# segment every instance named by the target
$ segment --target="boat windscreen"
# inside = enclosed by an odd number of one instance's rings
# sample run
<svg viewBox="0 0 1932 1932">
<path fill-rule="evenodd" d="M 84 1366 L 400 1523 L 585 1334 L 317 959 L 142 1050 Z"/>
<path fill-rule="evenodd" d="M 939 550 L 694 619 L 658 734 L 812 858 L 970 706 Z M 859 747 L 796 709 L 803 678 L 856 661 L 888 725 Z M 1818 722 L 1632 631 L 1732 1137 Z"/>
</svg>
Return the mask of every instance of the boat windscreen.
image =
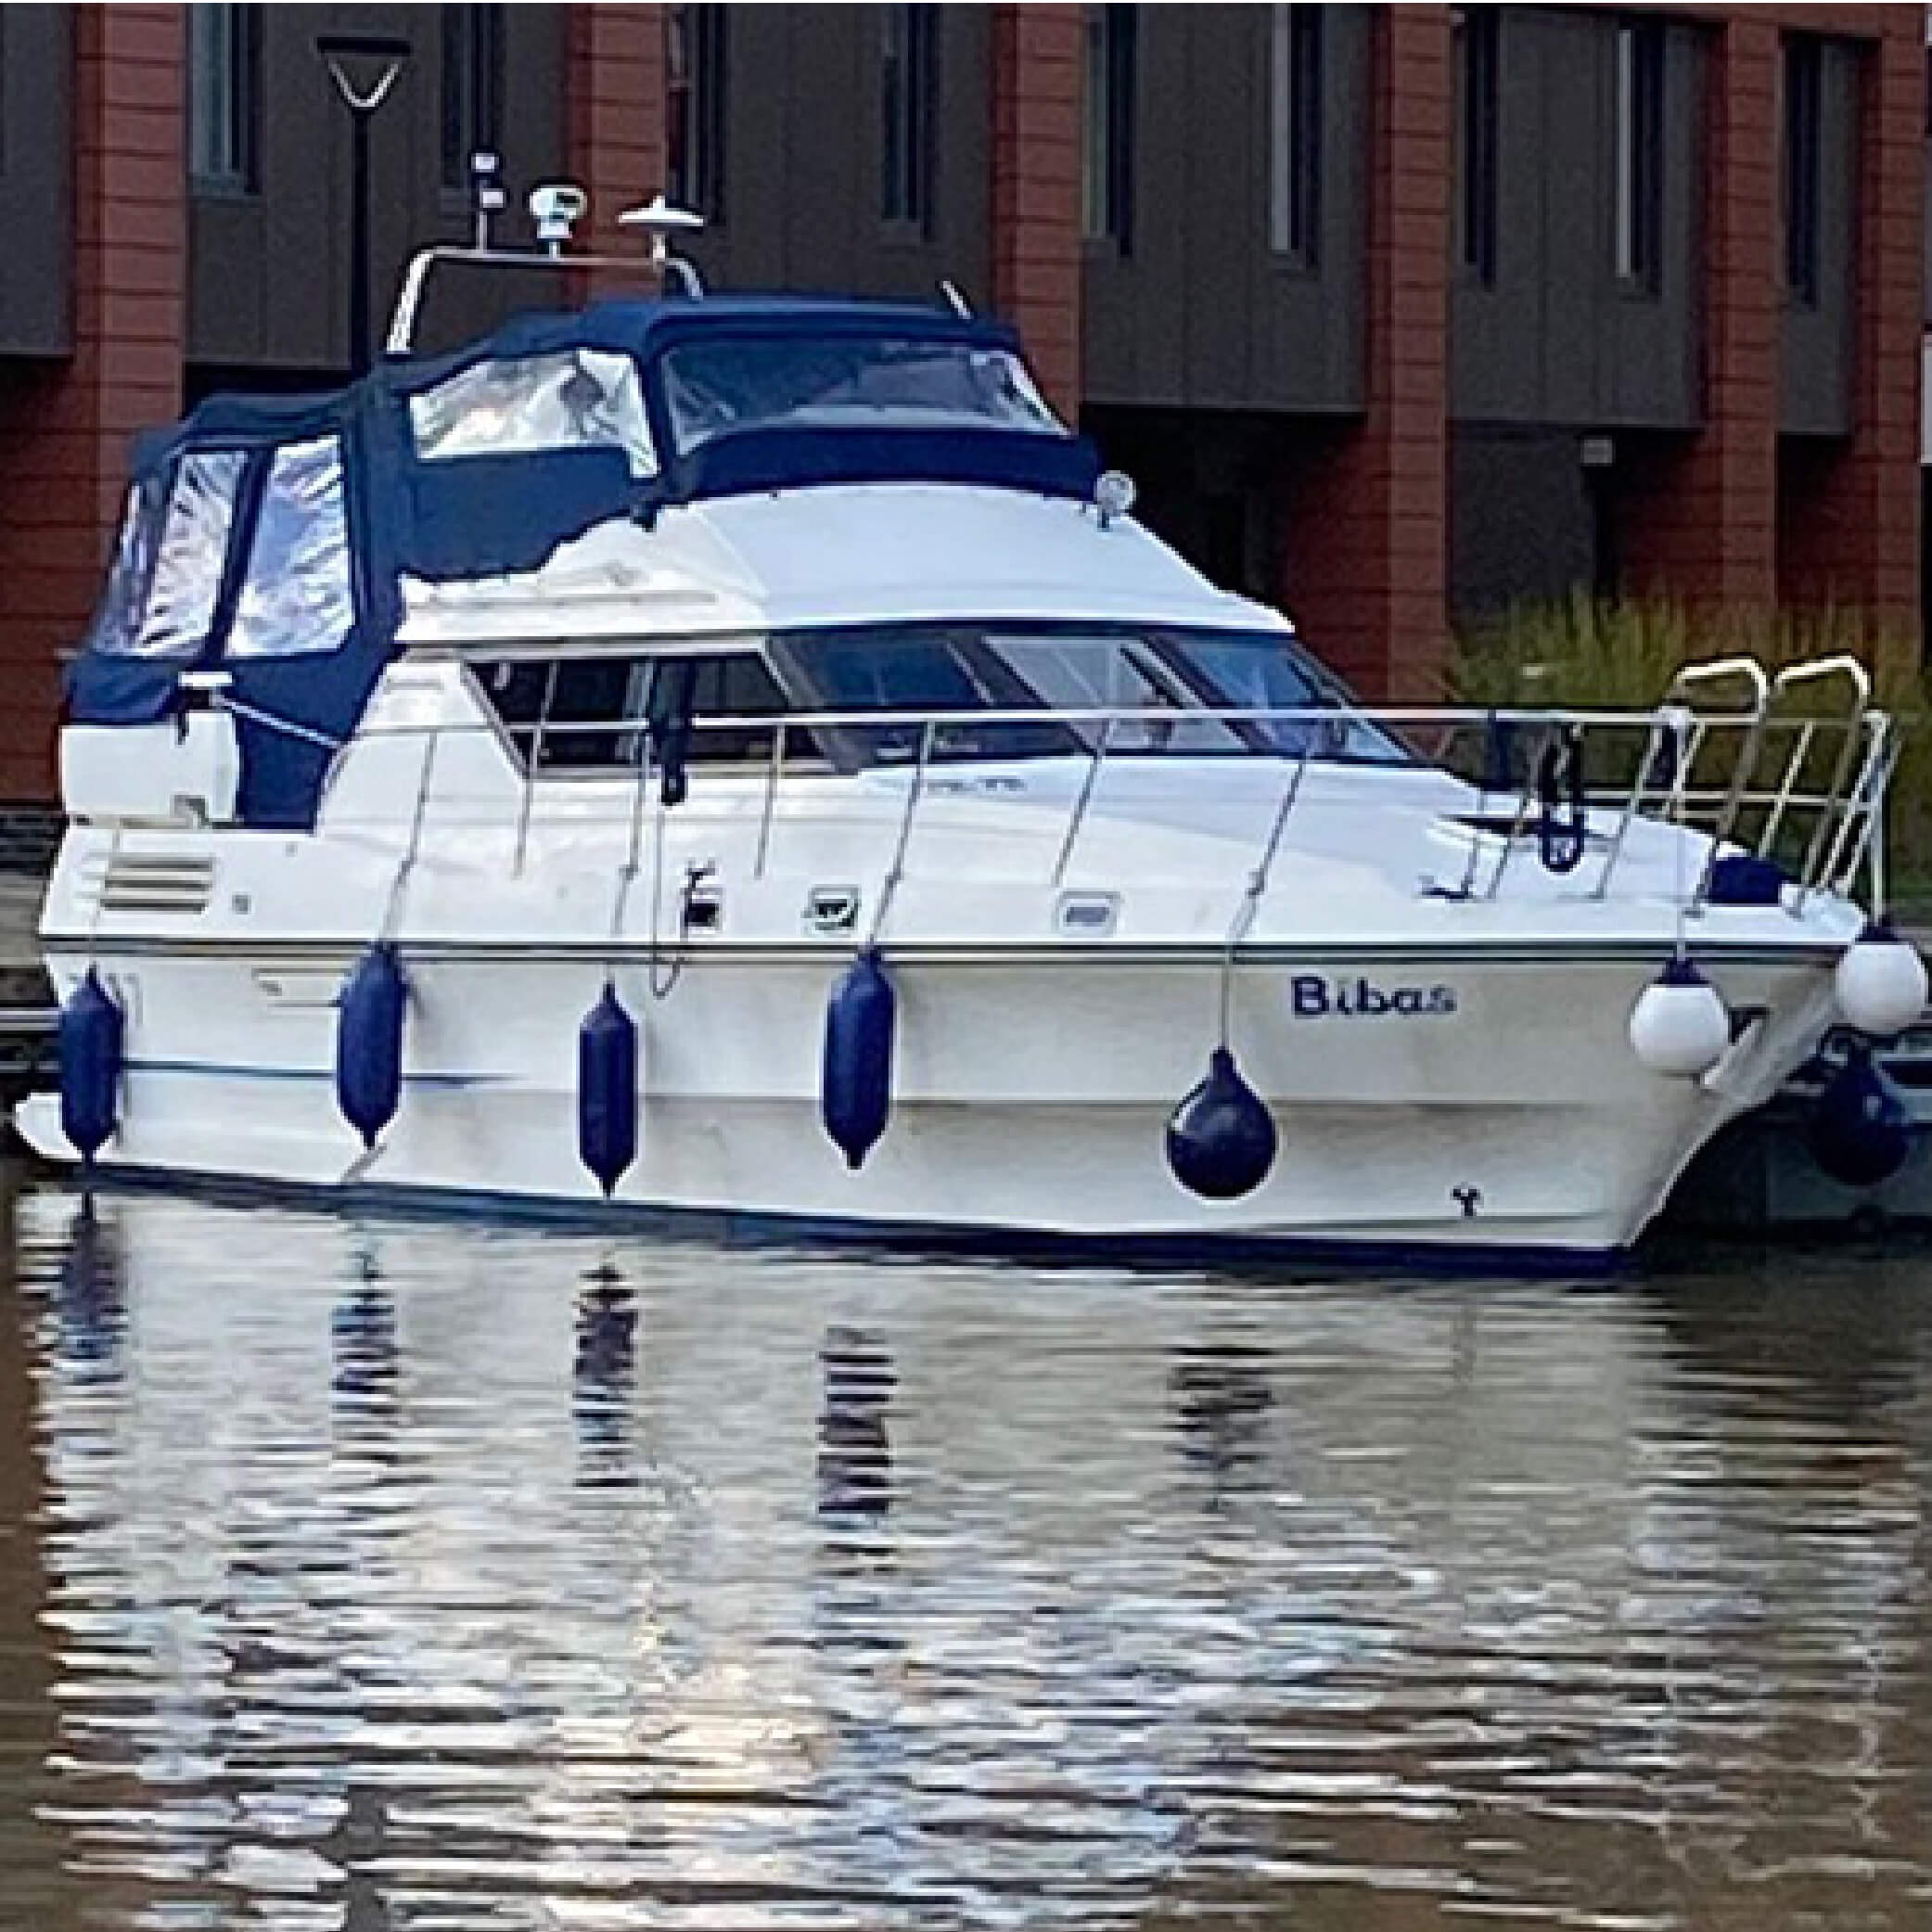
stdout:
<svg viewBox="0 0 1932 1932">
<path fill-rule="evenodd" d="M 919 714 L 946 711 L 1155 712 L 1154 717 L 954 725 L 935 735 L 936 756 L 1002 758 L 1084 752 L 1105 741 L 1108 754 L 1312 756 L 1330 762 L 1410 762 L 1408 750 L 1357 712 L 1348 693 L 1286 634 L 1147 626 L 1087 627 L 948 624 L 863 627 L 780 633 L 770 641 L 774 659 L 799 703 L 824 710 Z M 920 726 L 857 730 L 870 761 L 898 762 L 916 754 Z M 1233 719 L 1211 715 L 1222 711 L 1292 712 L 1296 717 Z"/>
<path fill-rule="evenodd" d="M 726 337 L 685 342 L 666 352 L 660 363 L 662 391 L 677 449 L 685 454 L 717 435 L 748 429 L 986 429 L 1065 435 L 1017 354 L 1002 348 L 912 337 Z"/>
<path fill-rule="evenodd" d="M 652 477 L 658 469 L 635 364 L 628 354 L 579 347 L 548 354 L 485 359 L 409 397 L 409 418 L 417 459 L 426 463 L 441 463 L 471 456 L 494 456 L 607 448 L 622 451 L 633 477 Z"/>
</svg>

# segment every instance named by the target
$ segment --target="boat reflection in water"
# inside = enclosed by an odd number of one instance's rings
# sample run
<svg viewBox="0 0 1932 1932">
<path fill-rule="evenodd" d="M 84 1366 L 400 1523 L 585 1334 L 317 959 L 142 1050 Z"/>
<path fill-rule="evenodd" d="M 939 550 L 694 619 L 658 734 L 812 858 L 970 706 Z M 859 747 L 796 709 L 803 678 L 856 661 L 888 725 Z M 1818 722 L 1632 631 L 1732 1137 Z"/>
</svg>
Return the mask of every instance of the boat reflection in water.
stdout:
<svg viewBox="0 0 1932 1932">
<path fill-rule="evenodd" d="M 59 1887 L 85 1882 L 88 1926 L 347 1927 L 1127 1924 L 1219 1909 L 1251 1922 L 1402 1928 L 1462 1913 L 1565 1926 L 1912 1925 L 1932 1884 L 1920 1797 L 1932 1768 L 1932 1605 L 1919 1500 L 1932 1454 L 1932 1319 L 1914 1272 L 1858 1299 L 1802 1260 L 1777 1295 L 1752 1275 L 1580 1293 L 1552 1286 L 1339 1286 L 875 1260 L 226 1211 L 180 1199 L 21 1200 L 21 1286 L 1 1407 L 36 1422 L 8 1439 L 9 1533 L 41 1597 L 1 1627 L 15 1695 L 0 1708 L 0 1813 L 6 1910 L 67 1932 Z"/>
<path fill-rule="evenodd" d="M 823 1378 L 818 1468 L 820 1515 L 829 1522 L 863 1523 L 885 1518 L 892 1500 L 892 1456 L 888 1417 L 895 1379 L 889 1356 L 874 1337 L 837 1324 L 827 1331 L 821 1353 Z"/>
<path fill-rule="evenodd" d="M 574 1410 L 581 1452 L 578 1481 L 584 1486 L 629 1486 L 636 1480 L 631 1437 L 631 1406 L 634 1386 L 637 1299 L 615 1264 L 605 1260 L 586 1273 L 579 1294 L 573 1380 Z"/>
</svg>

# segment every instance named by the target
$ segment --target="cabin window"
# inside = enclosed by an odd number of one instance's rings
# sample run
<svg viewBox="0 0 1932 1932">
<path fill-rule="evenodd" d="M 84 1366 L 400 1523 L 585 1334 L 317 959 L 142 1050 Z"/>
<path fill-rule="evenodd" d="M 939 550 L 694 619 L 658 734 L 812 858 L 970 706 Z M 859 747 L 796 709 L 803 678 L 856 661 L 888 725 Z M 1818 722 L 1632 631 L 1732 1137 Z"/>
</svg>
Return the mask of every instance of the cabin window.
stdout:
<svg viewBox="0 0 1932 1932">
<path fill-rule="evenodd" d="M 134 491 L 92 645 L 106 653 L 153 658 L 192 658 L 204 647 L 214 619 L 235 508 L 247 459 L 238 452 L 186 454 L 177 461 L 166 483 L 151 481 Z"/>
<path fill-rule="evenodd" d="M 663 392 L 678 450 L 685 453 L 718 435 L 745 429 L 889 428 L 985 428 L 1057 433 L 1062 429 L 1017 357 L 1004 349 L 912 338 L 792 337 L 689 341 L 669 351 L 661 361 Z"/>
<path fill-rule="evenodd" d="M 1208 720 L 1188 721 L 1185 713 L 1202 703 L 1172 665 L 1163 662 L 1155 646 L 1144 641 L 1072 634 L 1011 635 L 986 638 L 985 645 L 1018 677 L 1035 700 L 1056 710 L 1172 713 L 1155 719 L 1122 720 L 1109 736 L 1109 749 L 1125 753 L 1145 750 L 1224 751 L 1238 748 L 1239 740 L 1231 726 Z M 1083 738 L 1093 738 L 1096 726 L 1079 726 Z"/>
<path fill-rule="evenodd" d="M 775 720 L 792 708 L 763 659 L 751 651 L 618 656 L 482 663 L 475 669 L 481 689 L 521 758 L 544 772 L 635 770 L 655 736 L 660 748 L 668 735 L 690 723 L 683 761 L 692 767 L 761 763 L 772 755 L 773 727 L 759 722 L 722 724 L 720 720 Z M 798 733 L 787 739 L 788 755 L 810 756 L 810 734 Z"/>
<path fill-rule="evenodd" d="M 813 709 L 835 712 L 912 713 L 987 710 L 1022 707 L 1030 701 L 1023 689 L 999 676 L 997 666 L 958 648 L 955 633 L 934 628 L 866 626 L 776 634 L 771 643 L 782 674 Z M 1050 728 L 1043 744 L 1042 728 L 950 724 L 935 728 L 928 749 L 933 759 L 966 758 L 1005 755 L 1075 750 L 1070 736 Z M 842 765 L 904 764 L 918 759 L 925 732 L 923 723 L 884 723 L 830 729 L 826 735 Z"/>
<path fill-rule="evenodd" d="M 844 763 L 904 763 L 926 750 L 934 761 L 998 760 L 1085 753 L 1102 743 L 1112 752 L 1262 753 L 1353 761 L 1402 762 L 1408 755 L 1378 728 L 1351 712 L 1349 696 L 1285 634 L 1145 627 L 1028 626 L 962 624 L 867 626 L 777 633 L 770 643 L 778 670 L 806 705 L 827 710 L 912 714 L 906 722 L 825 729 L 828 749 Z M 1022 718 L 948 723 L 927 734 L 920 713 L 972 711 L 1160 712 L 1147 718 L 1068 717 L 1036 723 Z M 1218 719 L 1197 715 L 1213 710 L 1322 713 L 1319 718 Z"/>
<path fill-rule="evenodd" d="M 354 611 L 339 440 L 328 437 L 279 448 L 270 463 L 256 519 L 249 562 L 226 643 L 226 656 L 236 659 L 287 657 L 333 651 L 344 642 L 354 621 Z"/>
<path fill-rule="evenodd" d="M 658 467 L 635 365 L 629 356 L 614 352 L 582 349 L 544 355 L 483 361 L 410 398 L 410 421 L 417 457 L 424 461 L 613 447 L 624 453 L 633 478 L 655 476 Z"/>
</svg>

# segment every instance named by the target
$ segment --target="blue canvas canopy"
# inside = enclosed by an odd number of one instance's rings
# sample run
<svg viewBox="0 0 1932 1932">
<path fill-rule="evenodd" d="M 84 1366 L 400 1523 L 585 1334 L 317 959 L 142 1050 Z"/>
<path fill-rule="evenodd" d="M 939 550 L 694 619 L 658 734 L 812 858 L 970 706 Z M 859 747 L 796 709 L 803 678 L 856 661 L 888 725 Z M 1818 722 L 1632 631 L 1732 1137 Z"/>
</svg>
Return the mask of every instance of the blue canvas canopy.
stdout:
<svg viewBox="0 0 1932 1932">
<path fill-rule="evenodd" d="M 403 574 L 446 580 L 537 569 L 559 544 L 616 516 L 649 522 L 671 504 L 819 483 L 941 480 L 1083 498 L 1099 468 L 1092 447 L 1059 425 L 1030 385 L 1013 332 L 995 323 L 909 305 L 728 298 L 703 301 L 610 302 L 577 313 L 526 316 L 451 355 L 392 359 L 344 391 L 304 398 L 215 397 L 137 446 L 126 515 L 105 594 L 68 683 L 72 717 L 84 723 L 149 724 L 179 710 L 186 672 L 226 672 L 241 745 L 240 817 L 253 825 L 311 825 L 331 754 L 350 736 L 394 646 Z"/>
</svg>

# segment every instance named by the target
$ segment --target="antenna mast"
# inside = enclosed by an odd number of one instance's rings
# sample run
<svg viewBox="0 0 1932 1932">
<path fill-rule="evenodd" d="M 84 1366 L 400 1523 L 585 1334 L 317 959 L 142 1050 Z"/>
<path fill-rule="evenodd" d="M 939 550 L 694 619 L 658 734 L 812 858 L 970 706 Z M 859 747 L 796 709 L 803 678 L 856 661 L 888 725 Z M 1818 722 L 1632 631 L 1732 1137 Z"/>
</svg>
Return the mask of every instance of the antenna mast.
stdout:
<svg viewBox="0 0 1932 1932">
<path fill-rule="evenodd" d="M 654 274 L 660 292 L 668 291 L 674 276 L 681 294 L 697 301 L 706 292 L 696 265 L 672 249 L 672 237 L 699 233 L 705 225 L 702 216 L 670 204 L 661 194 L 645 206 L 623 211 L 619 219 L 621 227 L 644 229 L 650 241 L 646 258 L 569 253 L 574 226 L 588 210 L 588 197 L 573 183 L 547 183 L 535 188 L 528 198 L 539 246 L 535 250 L 497 246 L 492 234 L 493 221 L 507 206 L 507 196 L 500 181 L 498 156 L 479 152 L 470 164 L 475 204 L 473 236 L 468 246 L 440 245 L 421 249 L 412 258 L 400 288 L 385 346 L 386 354 L 410 353 L 430 269 L 439 263 L 453 262 L 518 269 L 621 270 Z"/>
<path fill-rule="evenodd" d="M 697 268 L 689 260 L 672 251 L 672 237 L 695 236 L 706 226 L 702 215 L 669 203 L 661 192 L 647 204 L 623 211 L 619 217 L 620 227 L 642 229 L 649 238 L 648 260 L 659 275 L 660 290 L 666 288 L 673 271 L 677 275 L 684 294 L 692 299 L 701 299 L 705 290 Z"/>
</svg>

